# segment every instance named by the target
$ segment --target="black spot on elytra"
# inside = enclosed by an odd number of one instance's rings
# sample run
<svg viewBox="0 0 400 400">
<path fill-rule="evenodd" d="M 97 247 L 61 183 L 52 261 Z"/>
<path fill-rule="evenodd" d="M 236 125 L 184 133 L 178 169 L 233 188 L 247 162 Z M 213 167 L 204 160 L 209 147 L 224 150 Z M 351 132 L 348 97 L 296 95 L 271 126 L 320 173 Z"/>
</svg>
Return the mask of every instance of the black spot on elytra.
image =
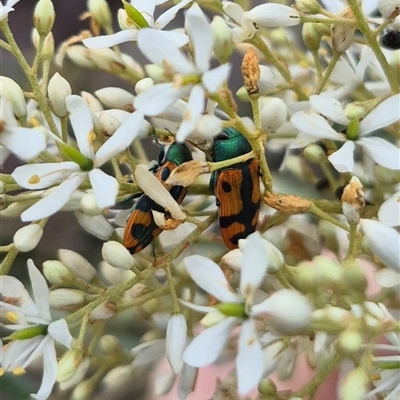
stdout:
<svg viewBox="0 0 400 400">
<path fill-rule="evenodd" d="M 225 181 L 223 181 L 222 184 L 222 188 L 225 193 L 227 193 L 231 192 L 232 188 L 229 182 Z"/>
</svg>

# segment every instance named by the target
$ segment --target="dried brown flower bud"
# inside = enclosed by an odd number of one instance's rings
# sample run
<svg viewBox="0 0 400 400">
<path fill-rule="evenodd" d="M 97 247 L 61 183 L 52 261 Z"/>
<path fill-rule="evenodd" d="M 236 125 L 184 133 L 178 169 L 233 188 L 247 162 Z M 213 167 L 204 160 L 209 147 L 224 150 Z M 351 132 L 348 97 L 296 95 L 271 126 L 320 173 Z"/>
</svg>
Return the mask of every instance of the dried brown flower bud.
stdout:
<svg viewBox="0 0 400 400">
<path fill-rule="evenodd" d="M 309 210 L 311 206 L 311 202 L 309 200 L 301 198 L 297 196 L 293 195 L 284 195 L 276 196 L 269 192 L 268 191 L 264 199 L 265 203 L 269 206 L 275 209 L 280 212 L 293 214 L 305 212 Z"/>
<path fill-rule="evenodd" d="M 253 95 L 258 93 L 259 91 L 257 84 L 260 78 L 260 71 L 259 62 L 257 56 L 255 52 L 252 48 L 249 48 L 243 59 L 242 63 L 241 68 L 242 75 L 244 79 L 244 85 L 249 95 Z"/>
</svg>

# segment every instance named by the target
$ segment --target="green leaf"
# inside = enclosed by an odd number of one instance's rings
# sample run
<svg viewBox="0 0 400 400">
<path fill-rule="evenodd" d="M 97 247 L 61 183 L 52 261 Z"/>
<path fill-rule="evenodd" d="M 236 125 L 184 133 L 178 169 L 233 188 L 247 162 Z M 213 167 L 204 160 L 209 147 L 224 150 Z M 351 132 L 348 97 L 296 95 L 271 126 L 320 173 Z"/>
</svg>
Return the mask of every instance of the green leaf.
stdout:
<svg viewBox="0 0 400 400">
<path fill-rule="evenodd" d="M 141 13 L 136 8 L 126 1 L 125 0 L 121 0 L 124 6 L 124 8 L 127 14 L 132 20 L 138 28 L 143 28 L 150 27 L 149 25 Z"/>
</svg>

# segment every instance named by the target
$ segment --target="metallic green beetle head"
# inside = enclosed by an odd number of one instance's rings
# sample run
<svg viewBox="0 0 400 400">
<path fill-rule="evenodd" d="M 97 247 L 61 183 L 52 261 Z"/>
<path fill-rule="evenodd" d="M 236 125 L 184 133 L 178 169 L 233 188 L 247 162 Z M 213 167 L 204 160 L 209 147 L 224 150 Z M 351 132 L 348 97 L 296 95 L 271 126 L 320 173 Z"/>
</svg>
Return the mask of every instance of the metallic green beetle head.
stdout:
<svg viewBox="0 0 400 400">
<path fill-rule="evenodd" d="M 252 149 L 248 141 L 240 132 L 235 129 L 231 128 L 227 128 L 214 138 L 214 142 L 213 149 L 214 153 L 213 157 L 215 162 L 222 161 L 242 155 L 247 153 L 251 151 Z"/>
<path fill-rule="evenodd" d="M 182 143 L 175 142 L 170 145 L 163 161 L 163 163 L 168 161 L 173 163 L 177 165 L 181 165 L 185 162 L 192 160 L 192 156 L 190 151 L 186 145 Z"/>
</svg>

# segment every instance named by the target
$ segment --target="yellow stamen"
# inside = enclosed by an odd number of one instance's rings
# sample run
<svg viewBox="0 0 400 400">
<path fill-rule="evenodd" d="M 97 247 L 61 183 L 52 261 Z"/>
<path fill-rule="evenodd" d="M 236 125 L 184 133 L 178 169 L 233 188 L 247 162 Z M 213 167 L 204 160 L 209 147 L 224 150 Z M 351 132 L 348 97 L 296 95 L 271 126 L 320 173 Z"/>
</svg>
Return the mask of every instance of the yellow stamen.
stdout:
<svg viewBox="0 0 400 400">
<path fill-rule="evenodd" d="M 17 313 L 12 311 L 8 311 L 6 314 L 7 318 L 10 322 L 15 323 L 18 321 L 18 315 Z"/>
<path fill-rule="evenodd" d="M 40 182 L 41 178 L 36 174 L 34 175 L 32 175 L 28 181 L 28 183 L 32 184 L 36 184 Z"/>
<path fill-rule="evenodd" d="M 19 376 L 25 374 L 26 370 L 25 372 L 25 369 L 21 366 L 14 368 L 12 371 L 13 374 L 17 376 Z"/>
<path fill-rule="evenodd" d="M 91 129 L 88 135 L 88 141 L 90 142 L 94 142 L 96 138 L 96 135 L 93 129 Z"/>
</svg>

